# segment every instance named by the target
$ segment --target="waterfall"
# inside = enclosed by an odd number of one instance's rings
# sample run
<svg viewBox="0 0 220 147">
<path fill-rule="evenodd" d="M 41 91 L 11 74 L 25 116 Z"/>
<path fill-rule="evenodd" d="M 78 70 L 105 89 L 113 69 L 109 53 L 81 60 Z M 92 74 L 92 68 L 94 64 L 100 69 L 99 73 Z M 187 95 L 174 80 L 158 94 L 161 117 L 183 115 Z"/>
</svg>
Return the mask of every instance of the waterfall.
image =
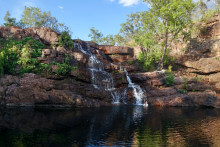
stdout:
<svg viewBox="0 0 220 147">
<path fill-rule="evenodd" d="M 114 90 L 114 82 L 113 78 L 110 73 L 109 73 L 104 70 L 104 66 L 102 62 L 97 59 L 96 55 L 92 54 L 91 49 L 89 43 L 85 43 L 87 44 L 87 48 L 85 49 L 79 44 L 78 43 L 74 43 L 74 47 L 79 49 L 80 50 L 85 54 L 89 55 L 88 68 L 91 72 L 91 81 L 93 85 L 95 88 L 104 87 L 106 91 L 107 90 Z"/>
<path fill-rule="evenodd" d="M 114 82 L 112 75 L 104 70 L 104 66 L 102 62 L 97 59 L 96 55 L 92 54 L 92 52 L 89 43 L 85 43 L 87 44 L 87 48 L 82 48 L 82 46 L 80 44 L 76 43 L 74 43 L 74 47 L 79 49 L 80 50 L 85 54 L 89 55 L 88 68 L 91 72 L 91 80 L 94 87 L 97 88 L 104 87 L 105 89 L 106 90 L 111 91 L 111 96 L 112 94 L 113 99 L 112 103 L 116 103 L 114 104 L 120 103 L 121 100 L 124 104 L 126 104 L 125 100 L 127 96 L 127 89 L 126 89 L 121 93 L 118 92 L 120 91 L 115 91 Z M 136 104 L 138 105 L 142 105 L 142 99 L 145 98 L 144 93 L 140 86 L 133 83 L 132 82 L 125 68 L 124 69 L 125 74 L 126 72 L 127 79 L 129 83 L 128 87 L 132 87 L 133 88 L 134 96 L 136 100 Z M 123 69 L 123 67 L 120 67 L 120 69 Z"/>
<path fill-rule="evenodd" d="M 126 74 L 127 79 L 129 83 L 128 87 L 132 87 L 133 89 L 133 93 L 135 94 L 133 94 L 136 99 L 136 104 L 138 105 L 142 105 L 142 99 L 145 98 L 144 92 L 139 85 L 132 83 L 132 82 L 129 76 L 127 70 L 126 72 L 126 68 L 124 68 L 124 71 Z"/>
<path fill-rule="evenodd" d="M 126 104 L 125 100 L 127 96 L 127 89 L 125 88 L 123 92 L 120 94 L 119 91 L 112 92 L 111 94 L 113 98 L 113 102 L 111 103 L 118 104 L 120 103 L 120 99 L 124 104 Z"/>
</svg>

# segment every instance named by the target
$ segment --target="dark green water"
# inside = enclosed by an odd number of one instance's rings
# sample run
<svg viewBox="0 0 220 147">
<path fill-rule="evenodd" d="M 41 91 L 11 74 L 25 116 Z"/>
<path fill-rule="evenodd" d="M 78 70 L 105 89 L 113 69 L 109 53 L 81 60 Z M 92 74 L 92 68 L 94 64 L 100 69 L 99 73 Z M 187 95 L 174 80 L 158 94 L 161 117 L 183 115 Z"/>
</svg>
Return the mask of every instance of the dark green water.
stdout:
<svg viewBox="0 0 220 147">
<path fill-rule="evenodd" d="M 187 107 L 183 108 L 171 107 L 151 107 L 145 108 L 142 106 L 114 106 L 112 107 L 91 108 L 81 109 L 34 109 L 30 108 L 8 109 L 2 109 L 0 113 L 0 147 L 39 147 L 43 146 L 58 147 L 109 146 L 129 146 L 158 147 L 162 146 L 183 147 L 188 146 L 197 147 L 220 146 L 220 109 L 202 108 L 195 108 Z"/>
</svg>

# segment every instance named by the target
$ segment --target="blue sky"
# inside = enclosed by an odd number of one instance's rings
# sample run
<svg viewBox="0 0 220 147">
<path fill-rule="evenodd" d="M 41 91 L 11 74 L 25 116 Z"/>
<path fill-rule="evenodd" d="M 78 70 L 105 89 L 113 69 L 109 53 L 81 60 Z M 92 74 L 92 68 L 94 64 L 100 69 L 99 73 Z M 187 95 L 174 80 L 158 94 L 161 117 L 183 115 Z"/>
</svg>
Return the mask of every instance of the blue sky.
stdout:
<svg viewBox="0 0 220 147">
<path fill-rule="evenodd" d="M 121 23 L 125 23 L 127 18 L 126 14 L 131 14 L 131 12 L 144 11 L 148 10 L 148 5 L 140 0 L 62 0 L 64 1 L 58 0 L 6 0 L 1 2 L 0 11 L 0 24 L 4 24 L 4 19 L 3 19 L 8 9 L 12 17 L 17 18 L 17 21 L 21 19 L 23 10 L 24 10 L 24 6 L 31 6 L 40 8 L 42 12 L 45 11 L 50 11 L 52 16 L 57 18 L 58 22 L 65 23 L 65 25 L 70 27 L 72 32 L 73 32 L 72 37 L 73 39 L 78 38 L 86 41 L 90 41 L 92 39 L 88 36 L 90 32 L 89 28 L 94 27 L 105 35 L 112 34 L 114 35 L 118 33 L 121 27 L 120 26 Z"/>
</svg>

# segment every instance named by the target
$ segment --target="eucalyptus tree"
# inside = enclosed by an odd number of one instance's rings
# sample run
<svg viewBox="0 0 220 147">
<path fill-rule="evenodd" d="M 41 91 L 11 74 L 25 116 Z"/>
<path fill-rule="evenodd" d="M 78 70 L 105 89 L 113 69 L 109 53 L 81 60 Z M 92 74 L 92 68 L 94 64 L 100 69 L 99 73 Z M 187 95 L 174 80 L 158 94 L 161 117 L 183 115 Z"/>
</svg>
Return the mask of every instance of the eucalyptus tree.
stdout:
<svg viewBox="0 0 220 147">
<path fill-rule="evenodd" d="M 162 35 L 161 32 L 161 28 L 162 23 L 161 22 L 152 12 L 148 11 L 145 12 L 140 15 L 143 23 L 144 23 L 144 25 L 139 32 L 137 36 L 136 34 L 134 37 L 135 42 L 140 46 L 146 48 L 141 52 L 139 52 L 139 54 L 138 59 L 143 62 L 143 67 L 145 70 L 149 70 L 152 66 L 153 63 L 160 60 L 161 57 L 163 52 L 160 46 L 158 46 L 158 43 Z"/>
<path fill-rule="evenodd" d="M 163 49 L 163 53 L 160 61 L 158 65 L 158 70 L 161 70 L 163 67 L 164 58 L 168 48 L 171 44 L 173 40 L 177 37 L 178 34 L 184 31 L 192 22 L 191 16 L 193 11 L 195 7 L 195 2 L 194 4 L 192 0 L 143 0 L 143 2 L 147 2 L 150 6 L 151 7 L 149 11 L 151 12 L 152 17 L 159 19 L 161 23 L 159 25 L 158 29 L 156 29 L 156 31 L 160 31 L 160 35 L 161 34 L 164 41 L 160 44 Z M 145 26 L 149 24 L 145 23 L 144 26 Z"/>
<path fill-rule="evenodd" d="M 95 30 L 95 29 L 93 26 L 90 30 L 90 35 L 89 33 L 88 37 L 91 37 L 91 41 L 96 42 L 94 43 L 100 44 L 102 41 L 103 34 L 100 32 L 98 31 L 100 30 Z"/>
<path fill-rule="evenodd" d="M 70 28 L 64 25 L 66 24 L 62 23 L 58 23 L 58 20 L 54 17 L 51 16 L 51 12 L 50 11 L 46 12 L 45 11 L 42 13 L 41 9 L 36 7 L 26 7 L 26 5 L 22 15 L 22 19 L 17 24 L 23 28 L 36 27 L 38 28 L 43 27 L 49 27 L 58 33 L 64 32 L 65 31 L 69 33 L 69 34 L 73 33 L 70 31 Z"/>
<path fill-rule="evenodd" d="M 114 36 L 114 40 L 118 46 L 122 46 L 125 42 L 125 39 L 119 34 L 115 35 Z"/>
<path fill-rule="evenodd" d="M 122 40 L 120 36 L 116 36 L 120 38 L 116 38 L 119 39 L 125 43 L 133 40 L 133 37 L 138 34 L 141 29 L 143 26 L 143 22 L 141 21 L 141 17 L 140 17 L 142 13 L 145 13 L 145 11 L 141 12 L 139 12 L 128 14 L 127 15 L 128 19 L 127 17 L 126 22 L 121 24 L 121 27 L 118 35 L 120 35 L 124 38 Z"/>
<path fill-rule="evenodd" d="M 101 39 L 101 43 L 99 44 L 104 45 L 115 45 L 114 35 L 110 34 L 110 35 L 105 36 L 107 37 L 102 37 Z"/>
<path fill-rule="evenodd" d="M 10 11 L 7 11 L 5 16 L 4 19 L 6 23 L 3 23 L 3 26 L 16 26 L 17 25 L 16 20 L 16 18 L 12 18 L 9 16 L 11 16 L 9 12 Z"/>
</svg>

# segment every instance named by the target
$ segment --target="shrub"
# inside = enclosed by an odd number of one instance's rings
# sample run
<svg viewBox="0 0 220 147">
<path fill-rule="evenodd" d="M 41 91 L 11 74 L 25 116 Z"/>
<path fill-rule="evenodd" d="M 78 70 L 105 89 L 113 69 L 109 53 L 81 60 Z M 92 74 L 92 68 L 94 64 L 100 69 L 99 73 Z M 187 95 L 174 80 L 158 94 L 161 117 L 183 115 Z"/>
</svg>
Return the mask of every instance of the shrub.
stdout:
<svg viewBox="0 0 220 147">
<path fill-rule="evenodd" d="M 6 73 L 15 74 L 15 70 L 14 70 L 16 66 L 19 66 L 21 74 L 27 72 L 31 72 L 33 69 L 34 71 L 37 65 L 38 65 L 36 57 L 40 57 L 42 48 L 44 48 L 44 44 L 41 43 L 34 39 L 30 37 L 26 37 L 24 40 L 18 41 L 14 39 L 3 39 L 0 43 L 4 44 L 3 45 L 3 53 L 2 53 L 4 60 L 4 70 Z"/>
<path fill-rule="evenodd" d="M 73 47 L 73 42 L 70 35 L 69 35 L 67 31 L 63 31 L 65 32 L 62 32 L 60 36 L 58 36 L 58 45 L 62 47 L 67 47 L 65 48 L 72 49 Z"/>
<path fill-rule="evenodd" d="M 143 69 L 145 70 L 149 70 L 152 69 L 153 63 L 156 63 L 161 60 L 161 58 L 163 54 L 163 49 L 159 48 L 161 47 L 156 46 L 154 47 L 151 48 L 153 49 L 146 50 L 146 51 L 142 53 L 143 52 L 139 52 L 138 59 L 140 61 L 141 61 Z M 162 64 L 168 64 L 168 62 L 173 60 L 174 59 L 168 56 L 168 55 L 170 51 L 170 49 L 167 49 L 164 59 L 164 63 Z"/>
<path fill-rule="evenodd" d="M 79 67 L 76 67 L 78 66 L 73 67 L 69 64 L 70 60 L 68 54 L 64 55 L 66 56 L 65 61 L 63 64 L 59 63 L 53 63 L 57 65 L 58 65 L 57 72 L 56 70 L 57 75 L 68 75 L 69 73 Z"/>
<path fill-rule="evenodd" d="M 175 81 L 174 79 L 174 75 L 172 74 L 168 74 L 168 77 L 166 78 L 165 79 L 166 84 L 171 85 L 173 85 Z"/>
<path fill-rule="evenodd" d="M 186 90 L 185 89 L 181 89 L 181 93 L 184 94 L 186 93 Z"/>
<path fill-rule="evenodd" d="M 168 74 L 172 73 L 172 67 L 173 66 L 169 65 L 168 70 L 164 73 Z"/>
<path fill-rule="evenodd" d="M 0 52 L 0 75 L 4 73 L 4 52 Z"/>
</svg>

